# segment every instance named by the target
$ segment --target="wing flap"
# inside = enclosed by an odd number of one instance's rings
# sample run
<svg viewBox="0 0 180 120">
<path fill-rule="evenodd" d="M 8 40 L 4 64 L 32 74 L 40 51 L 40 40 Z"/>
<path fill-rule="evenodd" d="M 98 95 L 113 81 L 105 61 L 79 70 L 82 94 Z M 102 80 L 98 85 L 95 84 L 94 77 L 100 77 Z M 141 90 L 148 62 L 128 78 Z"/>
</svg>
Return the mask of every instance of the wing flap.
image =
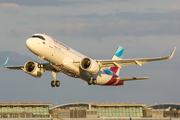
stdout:
<svg viewBox="0 0 180 120">
<path fill-rule="evenodd" d="M 49 71 L 56 71 L 60 72 L 57 66 L 55 65 L 50 64 L 52 63 L 43 63 L 43 68 Z"/>
</svg>

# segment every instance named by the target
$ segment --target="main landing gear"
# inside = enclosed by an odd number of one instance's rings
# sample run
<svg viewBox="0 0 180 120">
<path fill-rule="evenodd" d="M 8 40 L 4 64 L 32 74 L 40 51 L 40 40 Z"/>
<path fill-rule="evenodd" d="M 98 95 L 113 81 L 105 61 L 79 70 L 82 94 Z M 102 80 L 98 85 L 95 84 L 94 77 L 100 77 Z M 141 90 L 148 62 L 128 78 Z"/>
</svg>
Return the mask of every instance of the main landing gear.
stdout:
<svg viewBox="0 0 180 120">
<path fill-rule="evenodd" d="M 90 84 L 96 85 L 97 84 L 97 80 L 95 78 L 91 78 L 88 82 L 88 85 L 92 85 Z"/>
<path fill-rule="evenodd" d="M 56 87 L 54 86 L 59 87 L 60 86 L 60 82 L 58 81 L 51 81 L 51 87 Z"/>
<path fill-rule="evenodd" d="M 52 71 L 52 76 L 54 77 L 54 81 L 51 81 L 51 86 L 53 87 L 57 86 L 55 87 L 58 87 L 60 86 L 60 82 L 57 80 L 56 79 L 58 73 L 54 71 Z"/>
</svg>

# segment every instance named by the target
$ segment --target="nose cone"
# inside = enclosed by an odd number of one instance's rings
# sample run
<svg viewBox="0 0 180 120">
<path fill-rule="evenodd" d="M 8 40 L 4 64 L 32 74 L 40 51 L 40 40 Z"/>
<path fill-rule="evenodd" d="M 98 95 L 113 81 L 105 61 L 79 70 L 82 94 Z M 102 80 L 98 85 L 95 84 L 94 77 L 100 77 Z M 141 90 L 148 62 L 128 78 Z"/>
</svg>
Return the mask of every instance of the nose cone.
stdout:
<svg viewBox="0 0 180 120">
<path fill-rule="evenodd" d="M 42 40 L 38 40 L 37 38 L 30 38 L 26 40 L 26 45 L 28 49 L 32 52 L 37 55 L 38 53 L 39 55 L 42 49 L 42 46 L 40 45 L 41 41 Z"/>
<path fill-rule="evenodd" d="M 29 50 L 34 53 L 38 52 L 37 51 L 37 47 L 38 49 L 37 44 L 37 40 L 33 39 L 34 38 L 30 38 L 26 40 L 26 45 Z"/>
<path fill-rule="evenodd" d="M 31 40 L 30 38 L 26 40 L 26 46 L 27 46 L 29 50 L 31 50 L 33 45 L 32 38 Z"/>
</svg>

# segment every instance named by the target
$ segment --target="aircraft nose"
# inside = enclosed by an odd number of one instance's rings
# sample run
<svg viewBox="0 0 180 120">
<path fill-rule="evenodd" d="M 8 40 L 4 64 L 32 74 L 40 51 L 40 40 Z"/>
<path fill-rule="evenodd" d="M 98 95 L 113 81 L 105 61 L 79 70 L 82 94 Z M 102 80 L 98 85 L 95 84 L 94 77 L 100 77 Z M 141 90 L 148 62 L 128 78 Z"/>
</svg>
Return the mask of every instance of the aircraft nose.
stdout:
<svg viewBox="0 0 180 120">
<path fill-rule="evenodd" d="M 26 46 L 29 48 L 27 49 L 31 49 L 33 45 L 32 38 L 31 40 L 30 38 L 26 40 Z"/>
</svg>

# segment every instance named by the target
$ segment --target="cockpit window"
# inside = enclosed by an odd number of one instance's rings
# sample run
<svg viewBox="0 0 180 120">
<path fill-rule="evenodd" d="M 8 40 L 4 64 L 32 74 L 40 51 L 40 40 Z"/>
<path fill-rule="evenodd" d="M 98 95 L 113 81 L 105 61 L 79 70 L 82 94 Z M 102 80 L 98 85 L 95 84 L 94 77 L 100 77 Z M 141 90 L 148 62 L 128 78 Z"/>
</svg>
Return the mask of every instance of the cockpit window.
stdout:
<svg viewBox="0 0 180 120">
<path fill-rule="evenodd" d="M 44 40 L 46 39 L 42 36 L 36 35 L 31 36 L 34 38 L 39 38 L 43 40 Z"/>
</svg>

